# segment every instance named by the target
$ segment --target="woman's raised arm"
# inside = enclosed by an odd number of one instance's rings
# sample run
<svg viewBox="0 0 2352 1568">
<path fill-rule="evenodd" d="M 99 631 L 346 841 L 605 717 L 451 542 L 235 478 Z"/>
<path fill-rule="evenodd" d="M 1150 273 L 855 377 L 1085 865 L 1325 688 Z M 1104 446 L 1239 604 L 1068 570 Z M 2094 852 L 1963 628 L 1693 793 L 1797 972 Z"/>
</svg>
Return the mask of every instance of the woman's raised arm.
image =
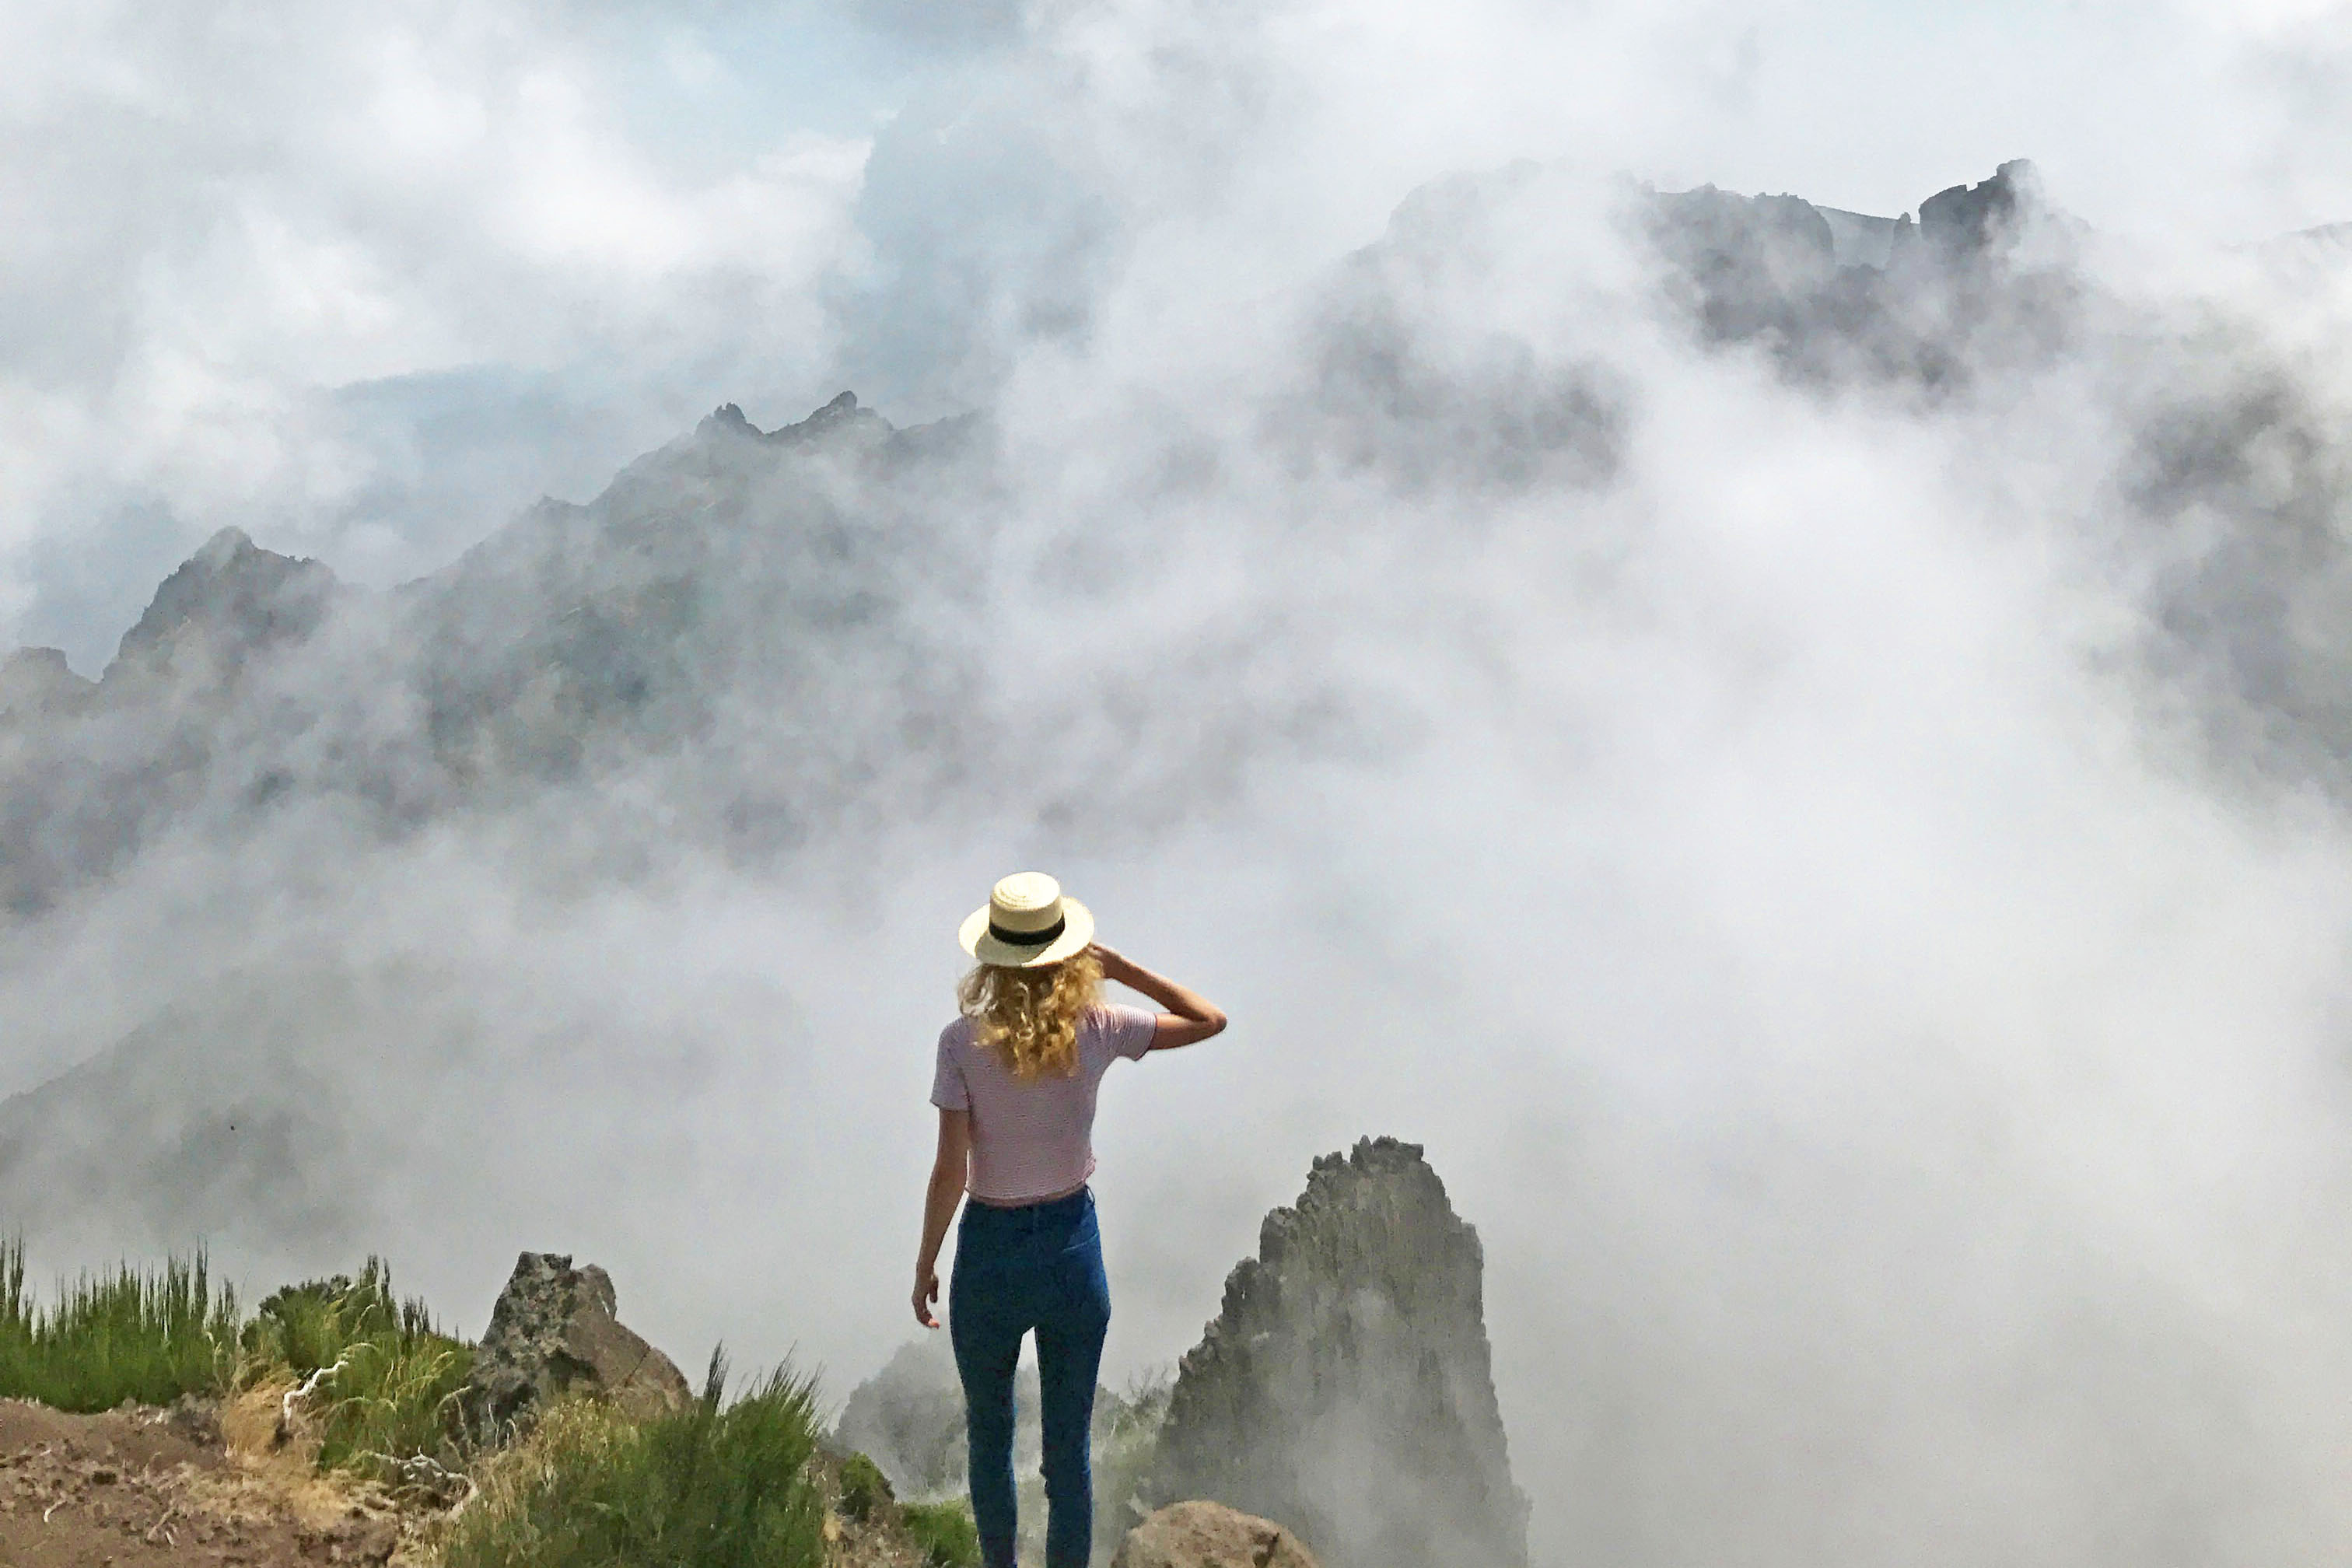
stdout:
<svg viewBox="0 0 2352 1568">
<path fill-rule="evenodd" d="M 1192 990 L 1131 962 L 1114 950 L 1096 942 L 1090 950 L 1099 962 L 1105 978 L 1124 984 L 1156 1002 L 1162 1009 L 1150 1047 L 1154 1051 L 1181 1047 L 1217 1035 L 1227 1026 L 1226 1014 Z"/>
</svg>

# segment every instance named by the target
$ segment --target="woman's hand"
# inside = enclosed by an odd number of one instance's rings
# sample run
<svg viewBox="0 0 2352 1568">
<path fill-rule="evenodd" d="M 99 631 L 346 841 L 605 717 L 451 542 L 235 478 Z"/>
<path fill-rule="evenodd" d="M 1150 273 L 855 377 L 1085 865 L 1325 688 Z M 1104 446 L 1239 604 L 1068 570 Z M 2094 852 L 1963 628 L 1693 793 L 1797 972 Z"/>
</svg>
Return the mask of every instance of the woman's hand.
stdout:
<svg viewBox="0 0 2352 1568">
<path fill-rule="evenodd" d="M 931 1309 L 940 1293 L 940 1281 L 935 1268 L 919 1273 L 914 1288 L 913 1306 L 916 1321 L 926 1329 L 937 1329 L 940 1325 Z"/>
<path fill-rule="evenodd" d="M 1225 1015 L 1193 991 L 1135 963 L 1111 949 L 1096 942 L 1088 948 L 1099 963 L 1105 979 L 1120 983 L 1158 1003 L 1163 1009 L 1152 1042 L 1152 1049 L 1176 1048 L 1222 1033 L 1226 1026 Z"/>
</svg>

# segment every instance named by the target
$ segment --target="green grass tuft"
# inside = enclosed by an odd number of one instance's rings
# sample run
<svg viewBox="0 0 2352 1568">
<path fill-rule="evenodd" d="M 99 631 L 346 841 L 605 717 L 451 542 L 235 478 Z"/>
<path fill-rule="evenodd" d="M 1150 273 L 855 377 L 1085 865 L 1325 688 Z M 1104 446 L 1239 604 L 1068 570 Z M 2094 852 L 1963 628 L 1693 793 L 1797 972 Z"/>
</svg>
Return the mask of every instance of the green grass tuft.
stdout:
<svg viewBox="0 0 2352 1568">
<path fill-rule="evenodd" d="M 203 1252 L 187 1261 L 173 1258 L 154 1271 L 121 1264 L 111 1274 L 86 1274 L 61 1288 L 56 1308 L 44 1310 L 26 1288 L 24 1246 L 21 1240 L 0 1244 L 0 1396 L 31 1399 L 69 1412 L 107 1410 L 127 1401 L 167 1405 L 185 1394 L 215 1394 L 226 1386 L 234 1371 L 239 1325 L 234 1291 L 225 1285 L 215 1288 Z"/>
<path fill-rule="evenodd" d="M 320 1426 L 321 1468 L 348 1469 L 394 1483 L 412 1479 L 419 1459 L 455 1464 L 453 1405 L 472 1368 L 473 1350 L 436 1327 L 420 1300 L 399 1300 L 383 1261 L 371 1257 L 356 1280 L 341 1275 L 286 1287 L 266 1299 L 245 1331 L 246 1380 L 291 1375 L 314 1388 L 303 1405 Z"/>
<path fill-rule="evenodd" d="M 900 1512 L 907 1531 L 925 1552 L 931 1568 L 979 1568 L 982 1560 L 979 1538 L 968 1502 L 961 1500 L 903 1504 Z"/>
<path fill-rule="evenodd" d="M 824 1562 L 824 1502 L 807 1466 L 817 1443 L 818 1419 L 813 1383 L 780 1370 L 730 1405 L 724 1402 L 724 1358 L 714 1352 L 703 1394 L 688 1411 L 634 1424 L 603 1405 L 583 1401 L 560 1404 L 541 1419 L 529 1440 L 485 1466 L 481 1497 L 457 1516 L 443 1549 L 443 1568 L 817 1568 Z"/>
<path fill-rule="evenodd" d="M 360 1341 L 396 1336 L 404 1340 L 453 1339 L 435 1324 L 421 1299 L 399 1300 L 393 1289 L 389 1268 L 380 1258 L 370 1257 L 357 1280 L 340 1275 L 284 1287 L 263 1300 L 245 1330 L 246 1350 L 304 1376 L 333 1363 L 349 1344 Z"/>
<path fill-rule="evenodd" d="M 388 1335 L 353 1342 L 338 1361 L 343 1369 L 323 1380 L 319 1394 L 310 1403 L 321 1420 L 320 1467 L 350 1469 L 388 1481 L 404 1479 L 412 1460 L 425 1458 L 446 1465 L 456 1461 L 452 1409 L 471 1372 L 473 1353 L 468 1346 L 436 1335 L 409 1339 Z"/>
</svg>

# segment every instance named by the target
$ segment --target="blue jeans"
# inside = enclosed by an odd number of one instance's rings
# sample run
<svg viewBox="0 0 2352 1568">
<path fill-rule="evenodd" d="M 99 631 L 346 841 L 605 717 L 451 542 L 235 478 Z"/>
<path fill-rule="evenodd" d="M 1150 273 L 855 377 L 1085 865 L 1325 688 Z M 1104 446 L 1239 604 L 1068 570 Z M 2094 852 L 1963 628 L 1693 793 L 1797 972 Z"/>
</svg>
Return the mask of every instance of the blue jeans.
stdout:
<svg viewBox="0 0 2352 1568">
<path fill-rule="evenodd" d="M 1013 1469 L 1013 1384 L 1023 1337 L 1034 1329 L 1037 1342 L 1043 1426 L 1043 1469 L 1048 1505 L 1046 1568 L 1086 1568 L 1093 1544 L 1089 1424 L 1110 1307 L 1093 1196 L 1085 1188 L 1068 1197 L 1015 1209 L 966 1203 L 949 1293 L 950 1336 L 967 1405 L 971 1496 L 985 1568 L 1013 1568 L 1017 1516 Z"/>
</svg>

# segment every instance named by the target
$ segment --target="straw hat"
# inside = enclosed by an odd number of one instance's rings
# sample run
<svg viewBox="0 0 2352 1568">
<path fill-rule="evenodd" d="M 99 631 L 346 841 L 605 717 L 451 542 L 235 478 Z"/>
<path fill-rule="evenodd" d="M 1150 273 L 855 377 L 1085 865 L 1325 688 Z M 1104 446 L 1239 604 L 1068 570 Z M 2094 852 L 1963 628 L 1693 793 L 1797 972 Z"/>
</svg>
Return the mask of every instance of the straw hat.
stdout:
<svg viewBox="0 0 2352 1568">
<path fill-rule="evenodd" d="M 982 963 L 1004 967 L 1034 967 L 1056 963 L 1086 949 L 1094 935 L 1095 919 L 1084 904 L 1063 895 L 1057 880 L 1041 872 L 1020 872 L 996 882 L 988 905 L 975 911 L 961 924 L 960 942 L 966 952 Z"/>
</svg>

